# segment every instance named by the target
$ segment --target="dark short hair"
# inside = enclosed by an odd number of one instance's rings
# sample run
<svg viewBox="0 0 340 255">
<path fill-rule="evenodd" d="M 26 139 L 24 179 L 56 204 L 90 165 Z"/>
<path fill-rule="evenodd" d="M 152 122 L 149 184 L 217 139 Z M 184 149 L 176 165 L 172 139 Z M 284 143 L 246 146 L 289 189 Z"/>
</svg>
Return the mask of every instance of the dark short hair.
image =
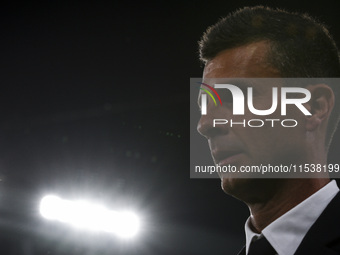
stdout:
<svg viewBox="0 0 340 255">
<path fill-rule="evenodd" d="M 280 72 L 281 76 L 285 78 L 331 78 L 340 77 L 339 53 L 335 43 L 325 26 L 306 14 L 302 14 L 289 12 L 283 10 L 260 6 L 254 7 L 246 7 L 236 11 L 221 19 L 217 23 L 206 30 L 199 42 L 199 47 L 200 59 L 204 64 L 218 55 L 221 51 L 264 40 L 268 41 L 270 46 L 267 57 L 267 61 Z M 331 141 L 339 120 L 340 114 L 340 84 L 327 84 L 332 88 L 336 99 L 334 108 L 329 119 L 326 140 L 326 146 L 329 147 Z"/>
</svg>

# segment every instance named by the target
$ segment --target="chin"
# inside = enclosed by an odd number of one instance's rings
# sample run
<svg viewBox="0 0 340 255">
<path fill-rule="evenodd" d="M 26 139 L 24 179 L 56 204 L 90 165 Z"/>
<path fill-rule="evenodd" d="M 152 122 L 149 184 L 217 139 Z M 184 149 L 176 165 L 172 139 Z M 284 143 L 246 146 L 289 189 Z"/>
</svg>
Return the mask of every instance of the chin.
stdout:
<svg viewBox="0 0 340 255">
<path fill-rule="evenodd" d="M 248 183 L 251 180 L 243 178 L 234 178 L 228 177 L 230 178 L 222 178 L 221 180 L 221 184 L 223 191 L 227 194 L 237 198 L 237 199 L 244 200 L 244 198 L 249 192 L 247 191 Z"/>
<path fill-rule="evenodd" d="M 277 184 L 273 179 L 246 178 L 221 178 L 221 184 L 222 188 L 225 193 L 234 197 L 246 203 L 254 203 L 259 202 L 265 199 L 273 193 L 273 189 L 275 189 Z"/>
</svg>

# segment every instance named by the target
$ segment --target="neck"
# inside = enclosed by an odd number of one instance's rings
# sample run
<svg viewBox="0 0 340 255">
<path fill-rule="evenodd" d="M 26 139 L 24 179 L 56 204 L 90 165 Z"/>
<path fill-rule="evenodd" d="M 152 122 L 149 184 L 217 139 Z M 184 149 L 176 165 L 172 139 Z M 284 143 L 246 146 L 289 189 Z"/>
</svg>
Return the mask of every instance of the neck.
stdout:
<svg viewBox="0 0 340 255">
<path fill-rule="evenodd" d="M 280 184 L 273 195 L 263 200 L 259 199 L 255 201 L 248 203 L 246 202 L 250 210 L 251 214 L 250 223 L 251 223 L 251 227 L 254 232 L 261 233 L 263 229 L 275 220 L 297 205 L 320 189 L 327 184 L 330 180 L 325 178 L 319 179 L 290 179 L 282 180 L 281 184 Z"/>
</svg>

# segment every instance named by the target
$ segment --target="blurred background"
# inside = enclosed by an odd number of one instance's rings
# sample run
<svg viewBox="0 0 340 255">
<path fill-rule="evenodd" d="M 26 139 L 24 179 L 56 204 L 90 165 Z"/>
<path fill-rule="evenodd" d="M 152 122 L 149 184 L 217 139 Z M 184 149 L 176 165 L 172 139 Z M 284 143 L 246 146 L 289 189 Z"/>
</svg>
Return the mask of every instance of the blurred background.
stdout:
<svg viewBox="0 0 340 255">
<path fill-rule="evenodd" d="M 340 45 L 340 29 L 334 1 L 311 2 L 277 1 L 156 1 L 147 2 L 121 1 L 65 2 L 58 1 L 32 2 L 11 2 L 0 7 L 1 82 L 0 91 L 1 118 L 0 124 L 0 254 L 62 254 L 235 254 L 242 248 L 244 240 L 243 226 L 248 214 L 247 206 L 223 193 L 218 179 L 189 179 L 189 77 L 201 77 L 202 68 L 197 56 L 197 42 L 206 28 L 231 11 L 244 6 L 262 4 L 311 14 L 327 24 L 336 41 Z M 46 194 L 55 194 L 68 199 L 87 199 L 114 209 L 129 208 L 139 215 L 142 223 L 140 233 L 126 241 L 110 234 L 83 231 L 42 218 L 39 212 L 39 200 Z M 337 131 L 330 153 L 330 162 L 337 162 L 340 137 Z"/>
</svg>

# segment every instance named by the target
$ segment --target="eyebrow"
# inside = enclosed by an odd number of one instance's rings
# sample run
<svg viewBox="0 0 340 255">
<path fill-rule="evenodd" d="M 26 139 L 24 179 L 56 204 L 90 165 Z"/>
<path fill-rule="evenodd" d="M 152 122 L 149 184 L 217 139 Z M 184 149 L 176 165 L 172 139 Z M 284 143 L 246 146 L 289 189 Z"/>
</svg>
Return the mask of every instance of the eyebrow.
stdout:
<svg viewBox="0 0 340 255">
<path fill-rule="evenodd" d="M 206 82 L 206 84 L 207 84 L 213 87 L 213 85 L 210 85 L 211 83 L 218 84 L 229 84 L 236 85 L 240 87 L 248 87 L 254 85 L 254 82 L 250 81 L 254 79 L 251 78 L 209 78 L 207 79 L 213 81 L 209 83 Z"/>
<path fill-rule="evenodd" d="M 229 84 L 231 84 L 236 86 L 242 89 L 249 87 L 253 87 L 254 83 L 249 81 L 249 79 L 232 79 L 226 82 Z"/>
</svg>

